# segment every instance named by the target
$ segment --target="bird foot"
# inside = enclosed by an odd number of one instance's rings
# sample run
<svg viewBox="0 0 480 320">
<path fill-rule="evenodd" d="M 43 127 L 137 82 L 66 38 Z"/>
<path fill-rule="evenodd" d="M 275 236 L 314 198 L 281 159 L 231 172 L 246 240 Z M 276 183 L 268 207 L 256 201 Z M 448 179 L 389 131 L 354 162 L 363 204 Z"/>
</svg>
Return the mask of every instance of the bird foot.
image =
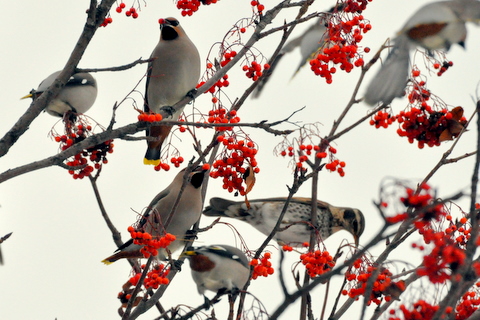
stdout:
<svg viewBox="0 0 480 320">
<path fill-rule="evenodd" d="M 192 241 L 197 239 L 198 238 L 197 235 L 197 231 L 195 230 L 188 230 L 185 235 L 185 239 L 188 241 Z"/>
<path fill-rule="evenodd" d="M 195 88 L 193 89 L 192 89 L 185 95 L 188 97 L 192 99 L 196 98 L 195 97 L 196 92 L 197 94 L 197 89 Z"/>
<path fill-rule="evenodd" d="M 173 260 L 173 266 L 171 266 L 175 269 L 173 270 L 178 270 L 180 272 L 182 268 L 181 268 L 184 262 L 185 261 L 179 260 Z"/>
<path fill-rule="evenodd" d="M 162 111 L 164 111 L 167 115 L 168 113 L 168 117 L 172 117 L 173 116 L 175 112 L 175 108 L 174 108 L 171 106 L 164 106 L 159 109 Z"/>
</svg>

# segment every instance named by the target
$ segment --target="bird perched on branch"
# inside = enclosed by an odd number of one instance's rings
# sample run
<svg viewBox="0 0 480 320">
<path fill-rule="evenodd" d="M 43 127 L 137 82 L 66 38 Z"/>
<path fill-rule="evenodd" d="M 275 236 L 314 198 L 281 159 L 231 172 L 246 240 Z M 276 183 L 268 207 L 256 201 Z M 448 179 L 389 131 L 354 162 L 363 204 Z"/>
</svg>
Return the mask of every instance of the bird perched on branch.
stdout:
<svg viewBox="0 0 480 320">
<path fill-rule="evenodd" d="M 216 293 L 223 291 L 233 293 L 244 287 L 249 278 L 250 269 L 249 265 L 249 261 L 245 254 L 240 250 L 234 247 L 226 245 L 213 245 L 187 249 L 183 254 L 188 257 L 193 279 L 197 286 L 198 293 L 203 295 L 207 289 Z"/>
<path fill-rule="evenodd" d="M 336 207 L 321 201 L 317 201 L 317 223 L 315 227 L 310 223 L 311 209 L 311 199 L 295 197 L 291 199 L 280 226 L 281 230 L 276 233 L 274 237 L 277 241 L 298 246 L 310 241 L 310 235 L 313 226 L 323 241 L 334 233 L 341 230 L 345 230 L 351 233 L 357 246 L 360 237 L 364 230 L 365 224 L 364 216 L 360 210 L 346 207 Z M 210 198 L 210 205 L 202 212 L 207 216 L 217 216 L 234 218 L 248 223 L 264 234 L 269 235 L 273 229 L 286 203 L 287 198 L 274 198 L 253 200 L 249 200 L 250 208 L 242 201 L 237 202 L 221 198 Z"/>
<path fill-rule="evenodd" d="M 420 8 L 406 23 L 393 40 L 393 46 L 382 66 L 367 88 L 364 99 L 367 104 L 374 105 L 380 102 L 389 105 L 394 98 L 403 96 L 407 81 L 410 66 L 409 55 L 410 51 L 418 47 L 422 47 L 428 50 L 438 50 L 443 49 L 448 51 L 452 44 L 458 44 L 463 46 L 467 35 L 466 22 L 480 23 L 480 2 L 476 0 L 453 0 L 449 1 L 441 1 L 430 3 Z"/>
<path fill-rule="evenodd" d="M 77 73 L 72 75 L 60 92 L 50 102 L 45 109 L 46 112 L 53 116 L 62 117 L 67 113 L 71 113 L 72 115 L 84 113 L 89 110 L 96 100 L 98 90 L 97 89 L 97 83 L 94 77 L 88 73 Z M 22 99 L 31 98 L 35 100 L 54 83 L 55 79 L 58 77 L 62 70 L 60 70 L 52 74 L 42 81 L 36 90 L 32 89 L 29 94 L 21 98 Z"/>
<path fill-rule="evenodd" d="M 168 246 L 168 251 L 173 252 L 182 247 L 186 244 L 189 230 L 200 218 L 202 210 L 202 204 L 201 189 L 206 171 L 198 167 L 186 176 L 186 184 L 180 199 L 172 216 L 170 216 L 178 197 L 184 181 L 185 169 L 180 171 L 169 186 L 158 194 L 150 203 L 145 213 L 141 218 L 136 227 L 137 230 L 149 233 L 154 238 L 158 238 L 162 237 L 167 233 L 174 235 L 177 239 Z M 143 254 L 139 251 L 143 246 L 134 244 L 132 238 L 123 245 L 111 256 L 101 261 L 106 264 L 110 264 L 121 258 L 142 258 Z M 165 250 L 160 250 L 157 257 L 158 259 L 165 260 L 168 255 Z"/>
<path fill-rule="evenodd" d="M 195 89 L 200 76 L 200 57 L 197 49 L 185 32 L 176 18 L 160 19 L 160 39 L 157 45 L 153 51 L 150 58 L 155 59 L 148 64 L 148 69 L 145 96 L 144 112 L 148 112 L 159 113 L 162 109 L 168 116 L 163 119 L 177 121 L 183 110 L 183 107 L 173 110 L 172 106 L 183 98 L 190 92 Z M 171 130 L 172 126 L 151 126 L 147 131 L 147 136 L 156 138 L 156 140 L 148 141 L 148 148 L 145 155 L 144 162 L 146 164 L 158 165 L 160 161 L 161 146 Z"/>
<path fill-rule="evenodd" d="M 273 72 L 282 58 L 287 54 L 291 52 L 298 47 L 300 50 L 301 58 L 293 76 L 295 76 L 298 72 L 313 56 L 317 52 L 328 43 L 327 17 L 328 15 L 343 9 L 343 5 L 338 5 L 333 7 L 317 19 L 315 21 L 303 34 L 289 41 L 282 49 L 275 59 L 273 60 L 269 69 L 264 71 L 267 73 L 259 83 L 253 95 L 253 98 L 258 98 L 263 90 Z"/>
</svg>

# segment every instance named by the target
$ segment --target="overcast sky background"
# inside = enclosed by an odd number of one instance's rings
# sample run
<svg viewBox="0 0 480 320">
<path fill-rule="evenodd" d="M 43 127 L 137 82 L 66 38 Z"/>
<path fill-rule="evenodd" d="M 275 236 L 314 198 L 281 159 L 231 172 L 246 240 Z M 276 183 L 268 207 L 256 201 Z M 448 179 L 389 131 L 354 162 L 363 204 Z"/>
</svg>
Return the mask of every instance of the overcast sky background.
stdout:
<svg viewBox="0 0 480 320">
<path fill-rule="evenodd" d="M 1 245 L 5 263 L 0 269 L 1 296 L 0 315 L 1 319 L 118 319 L 119 301 L 115 298 L 131 272 L 126 260 L 107 266 L 99 262 L 116 250 L 111 235 L 101 216 L 88 179 L 74 181 L 64 169 L 53 167 L 22 175 L 0 185 L 0 236 L 13 231 L 12 237 Z M 89 1 L 9 1 L 0 23 L 2 46 L 0 64 L 3 108 L 0 132 L 2 136 L 26 110 L 31 101 L 19 100 L 46 77 L 64 66 L 83 28 Z M 396 126 L 381 131 L 364 123 L 335 143 L 338 158 L 346 162 L 346 177 L 324 171 L 320 172 L 319 198 L 334 205 L 354 207 L 362 210 L 367 220 L 366 230 L 359 243 L 367 243 L 380 227 L 381 222 L 371 200 L 378 199 L 378 188 L 383 178 L 390 176 L 418 181 L 428 173 L 452 143 L 420 150 L 395 134 Z M 252 13 L 247 1 L 220 0 L 218 4 L 203 7 L 191 17 L 182 18 L 173 1 L 142 1 L 138 20 L 112 11 L 113 24 L 98 30 L 79 65 L 86 68 L 109 67 L 129 63 L 141 57 L 148 58 L 159 38 L 158 18 L 177 17 L 205 60 L 212 45 L 221 40 L 234 22 Z M 304 67 L 292 81 L 289 81 L 301 57 L 296 50 L 284 58 L 260 99 L 247 101 L 238 114 L 243 122 L 274 121 L 286 118 L 294 111 L 304 107 L 292 120 L 306 123 L 316 121 L 322 124 L 322 135 L 326 135 L 349 99 L 361 70 L 356 70 L 349 74 L 337 73 L 331 86 Z M 178 170 L 157 172 L 142 163 L 146 146 L 144 141 L 130 142 L 116 140 L 114 151 L 97 182 L 108 213 L 126 242 L 126 229 L 157 193 L 168 185 Z M 429 88 L 442 97 L 448 105 L 462 105 L 468 118 L 474 110 L 473 96 L 478 96 L 480 61 L 480 29 L 470 24 L 465 50 L 455 45 L 447 55 L 456 64 L 442 76 L 429 79 Z M 261 170 L 250 198 L 287 196 L 293 174 L 288 159 L 273 156 L 273 148 L 282 140 L 256 129 L 246 129 L 259 146 L 258 161 Z M 395 34 L 414 11 L 429 1 L 412 0 L 396 1 L 374 0 L 363 15 L 371 21 L 373 28 L 361 43 L 373 49 L 364 59 L 370 59 L 384 41 Z M 30 128 L 0 161 L 0 172 L 51 156 L 57 152 L 59 145 L 47 137 L 57 119 L 43 112 L 32 124 Z M 97 100 L 88 115 L 106 127 L 109 122 L 113 104 L 123 99 L 144 75 L 147 66 L 141 65 L 126 71 L 95 74 L 99 89 Z M 445 197 L 469 186 L 473 158 L 442 168 L 429 183 L 438 188 L 438 196 Z M 196 306 L 203 302 L 191 278 L 189 268 L 186 264 L 161 301 L 166 308 L 182 304 Z M 262 301 L 269 312 L 273 311 L 282 299 L 277 274 L 254 281 L 249 290 Z M 219 225 L 199 237 L 197 245 L 220 243 L 239 245 L 229 227 Z M 237 65 L 229 74 L 231 86 L 224 91 L 233 102 L 251 82 Z M 229 221 L 236 226 L 252 250 L 261 244 L 264 236 L 245 223 Z M 462 138 L 453 155 L 458 156 L 475 150 L 476 134 L 473 126 Z M 137 121 L 137 113 L 127 101 L 117 112 L 117 126 Z M 191 137 L 182 133 L 174 142 L 186 160 L 192 158 Z M 255 46 L 268 58 L 281 37 L 278 33 Z M 234 198 L 221 188 L 221 181 L 210 180 L 206 200 L 214 196 Z M 325 242 L 328 249 L 333 253 L 342 240 L 353 241 L 347 232 L 340 232 Z M 363 104 L 355 105 L 343 124 L 348 125 L 370 110 Z M 325 289 L 320 287 L 313 294 L 315 317 L 319 316 Z M 206 113 L 211 108 L 210 95 L 202 95 L 195 103 L 195 107 Z M 275 27 L 293 18 L 298 10 L 292 9 L 279 15 L 275 21 Z M 409 251 L 410 240 L 396 258 L 403 259 L 408 255 L 410 263 L 420 254 Z M 333 1 L 316 1 L 311 10 L 326 10 L 332 5 Z M 310 197 L 311 183 L 306 183 L 299 191 L 298 196 Z M 393 105 L 396 112 L 406 107 L 406 99 L 396 99 Z M 287 319 L 298 315 L 298 306 L 288 308 Z M 279 252 L 272 246 L 274 268 L 278 266 Z M 285 270 L 299 257 L 291 252 Z M 307 28 L 306 23 L 295 30 L 294 37 Z M 157 311 L 151 311 L 142 317 L 148 319 L 155 317 Z M 226 298 L 216 308 L 220 317 Z M 202 218 L 201 226 L 209 224 L 214 219 Z M 132 96 L 142 105 L 141 94 Z M 373 253 L 378 254 L 384 246 L 379 245 Z M 467 211 L 469 202 L 460 202 Z M 144 82 L 137 88 L 144 93 Z M 370 72 L 361 92 L 372 76 Z M 278 290 L 278 299 L 272 294 Z M 358 314 L 351 309 L 350 316 Z"/>
</svg>

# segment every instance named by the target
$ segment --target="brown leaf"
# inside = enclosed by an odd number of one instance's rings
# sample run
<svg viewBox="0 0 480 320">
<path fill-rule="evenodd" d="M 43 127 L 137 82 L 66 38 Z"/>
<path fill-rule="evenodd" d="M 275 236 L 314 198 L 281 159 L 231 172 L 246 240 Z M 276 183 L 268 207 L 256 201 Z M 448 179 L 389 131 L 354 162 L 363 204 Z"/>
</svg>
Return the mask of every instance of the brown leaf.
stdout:
<svg viewBox="0 0 480 320">
<path fill-rule="evenodd" d="M 464 113 L 463 108 L 459 106 L 460 107 L 456 107 L 449 112 L 453 115 L 451 120 L 447 120 L 447 128 L 440 134 L 439 139 L 440 142 L 451 140 L 459 134 L 464 128 L 464 126 L 460 123 L 459 122 L 462 118 Z"/>
</svg>

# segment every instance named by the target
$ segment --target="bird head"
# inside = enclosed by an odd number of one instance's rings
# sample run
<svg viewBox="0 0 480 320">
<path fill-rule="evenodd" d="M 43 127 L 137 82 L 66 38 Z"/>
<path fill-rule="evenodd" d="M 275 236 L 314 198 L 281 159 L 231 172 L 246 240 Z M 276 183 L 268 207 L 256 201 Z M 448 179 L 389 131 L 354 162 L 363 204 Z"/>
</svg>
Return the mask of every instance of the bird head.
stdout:
<svg viewBox="0 0 480 320">
<path fill-rule="evenodd" d="M 201 166 L 197 166 L 196 168 L 192 170 L 192 171 L 189 175 L 188 180 L 192 186 L 196 189 L 200 188 L 202 186 L 204 179 L 205 174 L 208 170 L 203 169 Z M 185 169 L 181 171 L 182 173 Z"/>
<path fill-rule="evenodd" d="M 364 230 L 365 226 L 365 219 L 363 214 L 360 210 L 352 208 L 338 208 L 338 212 L 335 212 L 334 215 L 338 219 L 340 226 L 339 230 L 343 229 L 349 232 L 353 235 L 356 247 L 359 243 L 359 238 L 362 234 Z M 337 229 L 333 232 L 338 231 Z"/>
<path fill-rule="evenodd" d="M 193 248 L 195 247 L 190 247 L 182 253 L 182 256 L 186 256 L 189 260 L 190 266 L 192 270 L 199 272 L 204 272 L 212 270 L 215 266 L 215 262 L 211 260 L 208 256 L 203 254 L 202 251 L 205 247 Z"/>
<path fill-rule="evenodd" d="M 32 89 L 29 93 L 29 94 L 19 99 L 23 100 L 22 99 L 32 98 L 32 100 L 34 100 L 40 96 L 41 92 L 38 92 L 34 89 Z"/>
<path fill-rule="evenodd" d="M 346 229 L 354 235 L 355 244 L 358 248 L 359 242 L 359 238 L 362 234 L 364 232 L 365 224 L 365 219 L 363 214 L 360 210 L 356 209 L 345 209 L 344 213 L 344 217 L 346 224 Z"/>
<path fill-rule="evenodd" d="M 159 19 L 161 34 L 161 39 L 167 41 L 177 39 L 180 35 L 184 33 L 183 29 L 180 25 L 179 21 L 177 19 L 172 17 L 170 17 L 163 19 Z"/>
</svg>

